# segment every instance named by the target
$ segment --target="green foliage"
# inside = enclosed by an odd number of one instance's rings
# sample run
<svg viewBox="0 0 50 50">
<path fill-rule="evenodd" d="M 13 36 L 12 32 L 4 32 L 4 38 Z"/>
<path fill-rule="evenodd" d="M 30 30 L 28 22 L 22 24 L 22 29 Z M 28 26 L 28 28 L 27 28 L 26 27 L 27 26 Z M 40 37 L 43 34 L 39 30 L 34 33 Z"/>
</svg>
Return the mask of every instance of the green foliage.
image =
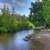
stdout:
<svg viewBox="0 0 50 50">
<path fill-rule="evenodd" d="M 44 26 L 45 22 L 45 20 L 43 14 L 43 6 L 42 2 L 37 2 L 33 3 L 32 1 L 30 11 L 29 20 L 36 26 Z"/>
<path fill-rule="evenodd" d="M 28 29 L 31 27 L 29 25 L 27 21 L 28 21 L 27 18 L 25 16 L 20 16 L 20 19 L 19 16 L 17 16 L 13 14 L 13 15 L 9 14 L 9 10 L 8 9 L 6 11 L 5 8 L 2 10 L 3 13 L 2 15 L 0 15 L 0 33 L 8 33 L 9 32 L 9 33 L 14 33 L 21 30 Z M 17 19 L 18 17 L 19 19 Z"/>
<path fill-rule="evenodd" d="M 50 27 L 50 1 L 48 0 L 43 0 L 43 15 L 45 19 L 48 24 L 49 29 Z"/>
</svg>

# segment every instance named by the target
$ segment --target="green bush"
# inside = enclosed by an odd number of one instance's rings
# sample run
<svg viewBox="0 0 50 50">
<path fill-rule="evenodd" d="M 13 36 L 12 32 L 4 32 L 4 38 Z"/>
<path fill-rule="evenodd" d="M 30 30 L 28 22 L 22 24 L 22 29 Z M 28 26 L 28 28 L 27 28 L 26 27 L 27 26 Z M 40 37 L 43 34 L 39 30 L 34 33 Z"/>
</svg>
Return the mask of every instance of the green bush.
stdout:
<svg viewBox="0 0 50 50">
<path fill-rule="evenodd" d="M 25 20 L 24 16 L 19 18 L 19 20 L 17 20 L 17 16 L 13 15 L 10 15 L 8 11 L 6 14 L 6 11 L 4 12 L 3 13 L 0 17 L 0 33 L 14 33 L 21 30 L 28 29 L 30 28 L 27 22 L 27 20 Z M 23 19 L 23 20 L 22 21 L 22 19 Z"/>
</svg>

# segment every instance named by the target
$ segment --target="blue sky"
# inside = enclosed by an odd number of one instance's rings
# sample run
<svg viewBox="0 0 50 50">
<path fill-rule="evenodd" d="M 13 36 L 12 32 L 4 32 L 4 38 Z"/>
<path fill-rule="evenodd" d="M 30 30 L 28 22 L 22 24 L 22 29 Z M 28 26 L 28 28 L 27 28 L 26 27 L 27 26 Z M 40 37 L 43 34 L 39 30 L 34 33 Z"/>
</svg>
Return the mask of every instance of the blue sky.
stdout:
<svg viewBox="0 0 50 50">
<path fill-rule="evenodd" d="M 35 0 L 7 0 L 6 3 L 7 1 L 6 5 L 7 4 L 11 11 L 11 9 L 14 1 L 15 5 L 15 7 L 16 13 L 23 14 L 21 15 L 25 14 L 27 17 L 29 13 L 29 8 L 31 4 L 32 1 L 34 2 Z M 0 0 L 0 8 L 4 8 L 3 7 L 5 1 L 4 0 Z"/>
</svg>

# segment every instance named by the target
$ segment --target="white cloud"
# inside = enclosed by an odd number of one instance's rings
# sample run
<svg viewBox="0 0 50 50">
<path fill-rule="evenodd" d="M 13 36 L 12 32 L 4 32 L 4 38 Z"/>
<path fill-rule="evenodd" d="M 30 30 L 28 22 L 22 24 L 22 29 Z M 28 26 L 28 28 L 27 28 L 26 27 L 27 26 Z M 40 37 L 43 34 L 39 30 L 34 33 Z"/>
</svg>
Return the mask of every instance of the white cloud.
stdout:
<svg viewBox="0 0 50 50">
<path fill-rule="evenodd" d="M 25 3 L 23 2 L 18 1 L 17 4 L 18 5 L 21 7 L 25 6 Z"/>
</svg>

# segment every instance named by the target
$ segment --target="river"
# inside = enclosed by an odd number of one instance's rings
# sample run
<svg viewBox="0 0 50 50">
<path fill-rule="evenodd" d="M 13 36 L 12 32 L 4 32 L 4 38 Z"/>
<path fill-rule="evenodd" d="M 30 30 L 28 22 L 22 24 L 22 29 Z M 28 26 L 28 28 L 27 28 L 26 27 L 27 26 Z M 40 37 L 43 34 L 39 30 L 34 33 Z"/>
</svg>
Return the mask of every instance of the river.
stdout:
<svg viewBox="0 0 50 50">
<path fill-rule="evenodd" d="M 17 32 L 14 36 L 14 37 L 10 39 L 8 43 L 7 42 L 8 46 L 6 47 L 4 47 L 2 43 L 0 46 L 0 50 L 30 50 L 31 45 L 30 41 L 25 41 L 24 39 L 25 37 L 33 32 L 33 30 L 25 30 L 23 31 Z"/>
<path fill-rule="evenodd" d="M 5 44 L 1 44 L 0 42 L 0 50 L 50 50 L 50 32 L 45 32 L 47 31 L 41 32 L 41 33 L 36 35 L 36 39 L 32 40 L 28 40 L 28 41 L 23 39 L 27 38 L 25 37 L 29 35 L 30 35 L 35 31 L 31 30 L 25 30 L 23 31 L 17 32 L 13 37 L 9 39 L 9 41 Z M 36 31 L 36 33 L 37 33 L 37 32 Z"/>
</svg>

